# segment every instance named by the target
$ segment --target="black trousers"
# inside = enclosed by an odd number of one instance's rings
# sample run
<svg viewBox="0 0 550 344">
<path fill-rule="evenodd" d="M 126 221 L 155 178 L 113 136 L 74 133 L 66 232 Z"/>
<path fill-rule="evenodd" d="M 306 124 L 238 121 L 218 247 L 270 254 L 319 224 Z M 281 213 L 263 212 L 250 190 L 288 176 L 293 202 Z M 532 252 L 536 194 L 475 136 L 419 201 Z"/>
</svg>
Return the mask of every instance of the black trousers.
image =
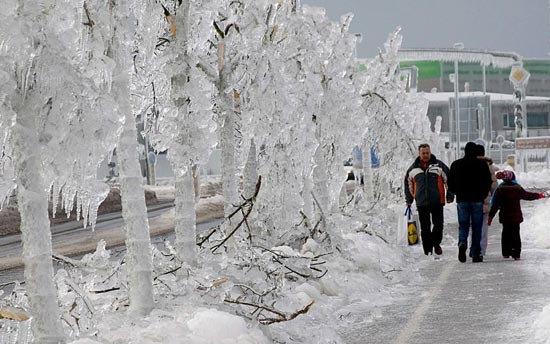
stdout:
<svg viewBox="0 0 550 344">
<path fill-rule="evenodd" d="M 511 256 L 515 258 L 519 258 L 521 253 L 521 246 L 520 227 L 520 223 L 503 223 L 502 235 L 501 240 L 502 256 Z"/>
<path fill-rule="evenodd" d="M 441 245 L 443 230 L 443 205 L 437 205 L 433 205 L 422 207 L 417 207 L 418 211 L 421 230 L 421 235 L 423 248 L 426 255 L 432 253 L 433 247 Z M 433 228 L 431 227 L 433 222 Z"/>
</svg>

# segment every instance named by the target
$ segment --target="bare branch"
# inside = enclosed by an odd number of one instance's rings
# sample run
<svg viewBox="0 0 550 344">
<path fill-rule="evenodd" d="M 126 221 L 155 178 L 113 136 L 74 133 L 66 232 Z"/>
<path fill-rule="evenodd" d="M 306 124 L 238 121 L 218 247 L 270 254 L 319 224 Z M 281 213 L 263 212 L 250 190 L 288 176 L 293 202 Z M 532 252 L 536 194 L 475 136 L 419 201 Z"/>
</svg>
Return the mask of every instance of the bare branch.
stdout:
<svg viewBox="0 0 550 344">
<path fill-rule="evenodd" d="M 391 107 L 385 98 L 376 92 L 372 91 L 369 91 L 361 95 L 362 97 L 366 97 L 367 96 L 371 97 L 375 96 L 382 100 L 388 107 L 388 108 L 392 108 Z"/>
<path fill-rule="evenodd" d="M 180 270 L 182 266 L 179 266 L 171 270 L 158 275 L 157 276 L 153 278 L 153 281 L 159 280 L 160 282 L 159 277 L 173 273 L 174 273 L 179 270 Z"/>
<path fill-rule="evenodd" d="M 103 290 L 90 290 L 89 293 L 99 294 L 104 293 L 110 292 L 113 291 L 120 290 L 120 287 L 112 287 L 114 288 L 110 288 Z"/>
<path fill-rule="evenodd" d="M 226 218 L 230 218 L 240 211 L 243 211 L 243 217 L 235 227 L 222 241 L 222 242 L 216 245 L 211 248 L 212 252 L 214 252 L 226 243 L 235 233 L 239 229 L 243 223 L 245 223 L 253 208 L 254 202 L 259 191 L 260 190 L 262 177 L 259 176 L 254 194 L 249 198 L 245 199 L 245 201 L 240 205 L 237 208 L 234 212 Z M 247 208 L 245 213 L 243 208 Z"/>
<path fill-rule="evenodd" d="M 88 21 L 87 22 L 83 22 L 83 25 L 89 26 L 92 30 L 95 24 L 95 23 L 91 18 L 89 10 L 87 6 L 86 0 L 83 4 L 83 7 Z"/>
<path fill-rule="evenodd" d="M 302 314 L 306 314 L 313 305 L 315 301 L 311 301 L 311 303 L 304 307 L 289 315 L 285 314 L 283 317 L 277 318 L 266 318 L 259 320 L 261 324 L 268 325 L 275 323 L 292 320 Z"/>
</svg>

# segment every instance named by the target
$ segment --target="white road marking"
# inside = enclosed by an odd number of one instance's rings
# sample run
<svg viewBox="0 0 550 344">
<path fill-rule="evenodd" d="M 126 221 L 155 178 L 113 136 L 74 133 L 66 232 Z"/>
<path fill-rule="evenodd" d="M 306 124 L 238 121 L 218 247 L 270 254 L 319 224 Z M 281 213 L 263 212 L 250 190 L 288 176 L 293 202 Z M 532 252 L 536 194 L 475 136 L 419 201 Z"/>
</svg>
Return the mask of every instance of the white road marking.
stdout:
<svg viewBox="0 0 550 344">
<path fill-rule="evenodd" d="M 427 311 L 428 311 L 434 299 L 438 297 L 450 274 L 455 264 L 447 264 L 446 266 L 434 283 L 432 288 L 426 295 L 422 303 L 418 306 L 413 314 L 398 336 L 393 342 L 395 344 L 407 344 L 414 333 L 419 327 L 419 324 Z"/>
</svg>

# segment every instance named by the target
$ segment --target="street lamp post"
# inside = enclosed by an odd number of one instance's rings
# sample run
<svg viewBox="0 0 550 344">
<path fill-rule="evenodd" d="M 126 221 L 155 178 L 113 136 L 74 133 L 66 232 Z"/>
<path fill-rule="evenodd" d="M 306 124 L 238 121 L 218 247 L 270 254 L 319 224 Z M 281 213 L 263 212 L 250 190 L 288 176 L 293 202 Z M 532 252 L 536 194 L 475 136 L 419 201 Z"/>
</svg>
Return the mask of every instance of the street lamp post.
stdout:
<svg viewBox="0 0 550 344">
<path fill-rule="evenodd" d="M 460 124 L 459 101 L 459 88 L 458 65 L 458 56 L 456 56 L 454 62 L 454 82 L 455 104 L 455 115 L 456 129 L 457 141 L 456 154 L 456 158 L 460 158 L 460 141 L 461 143 L 460 134 Z M 461 43 L 455 43 L 453 46 L 454 49 L 459 50 L 463 50 L 465 44 Z"/>
</svg>

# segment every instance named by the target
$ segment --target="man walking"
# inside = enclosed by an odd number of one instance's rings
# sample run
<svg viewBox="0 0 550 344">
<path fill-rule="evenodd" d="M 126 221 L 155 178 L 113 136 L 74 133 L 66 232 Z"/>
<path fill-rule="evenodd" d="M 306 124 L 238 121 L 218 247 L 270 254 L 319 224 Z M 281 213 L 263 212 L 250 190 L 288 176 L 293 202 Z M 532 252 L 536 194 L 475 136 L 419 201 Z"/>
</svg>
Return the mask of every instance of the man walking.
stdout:
<svg viewBox="0 0 550 344">
<path fill-rule="evenodd" d="M 418 212 L 421 230 L 421 236 L 424 253 L 428 255 L 434 252 L 438 255 L 442 255 L 442 249 L 440 245 L 442 240 L 443 226 L 443 209 L 445 202 L 452 203 L 455 196 L 449 191 L 446 191 L 449 169 L 446 165 L 431 154 L 430 146 L 425 143 L 419 145 L 418 150 L 419 155 L 407 171 L 404 181 L 404 189 L 407 206 L 410 206 L 415 200 Z"/>
<path fill-rule="evenodd" d="M 483 202 L 490 190 L 492 182 L 490 170 L 487 163 L 477 158 L 476 145 L 474 142 L 468 142 L 465 147 L 465 153 L 464 157 L 453 162 L 451 166 L 448 181 L 448 187 L 456 196 L 459 227 L 458 249 L 459 248 L 458 258 L 460 262 L 466 262 L 466 256 L 467 244 L 470 226 L 472 230 L 472 237 L 470 251 L 470 255 L 474 263 L 483 261 L 480 244 L 482 231 L 483 213 Z"/>
</svg>

